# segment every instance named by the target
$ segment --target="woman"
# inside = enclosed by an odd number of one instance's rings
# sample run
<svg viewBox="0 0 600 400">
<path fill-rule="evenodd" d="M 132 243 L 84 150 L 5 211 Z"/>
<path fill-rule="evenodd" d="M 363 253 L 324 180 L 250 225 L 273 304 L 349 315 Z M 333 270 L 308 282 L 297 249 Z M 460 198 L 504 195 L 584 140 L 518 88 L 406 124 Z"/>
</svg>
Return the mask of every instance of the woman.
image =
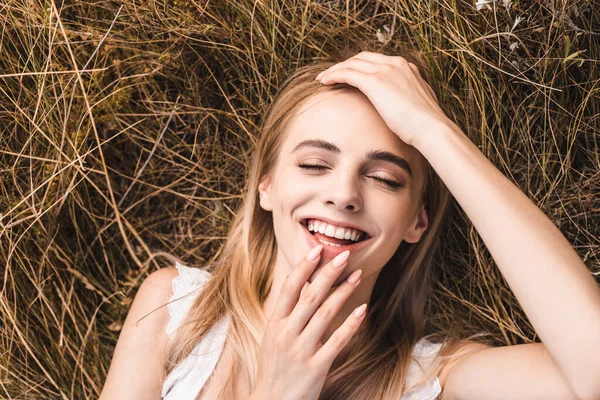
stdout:
<svg viewBox="0 0 600 400">
<path fill-rule="evenodd" d="M 139 289 L 120 336 L 101 398 L 250 399 L 595 399 L 600 398 L 600 292 L 581 259 L 553 223 L 472 144 L 456 124 L 447 117 L 425 79 L 425 69 L 412 53 L 394 57 L 372 52 L 363 52 L 338 62 L 321 62 L 299 69 L 284 84 L 267 113 L 250 171 L 244 204 L 236 216 L 220 259 L 201 270 L 180 265 L 151 273 Z M 451 193 L 469 216 L 543 343 L 498 347 L 438 334 L 424 337 L 425 304 L 431 290 L 432 260 L 448 208 Z M 428 340 L 442 336 L 441 344 Z"/>
</svg>

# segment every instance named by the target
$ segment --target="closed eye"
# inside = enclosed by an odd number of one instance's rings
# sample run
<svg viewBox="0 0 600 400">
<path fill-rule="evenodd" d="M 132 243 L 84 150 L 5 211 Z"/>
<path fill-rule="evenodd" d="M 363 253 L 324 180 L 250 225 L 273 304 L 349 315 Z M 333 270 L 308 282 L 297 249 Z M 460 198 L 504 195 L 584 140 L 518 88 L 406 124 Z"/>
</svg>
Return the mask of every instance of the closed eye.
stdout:
<svg viewBox="0 0 600 400">
<path fill-rule="evenodd" d="M 382 182 L 395 189 L 402 187 L 403 185 L 402 183 L 395 181 L 373 176 L 368 176 L 371 178 L 377 181 Z M 299 163 L 301 164 L 297 164 L 297 166 L 303 169 L 320 170 L 327 169 L 327 167 L 319 165 L 315 165 L 307 164 Z"/>
</svg>

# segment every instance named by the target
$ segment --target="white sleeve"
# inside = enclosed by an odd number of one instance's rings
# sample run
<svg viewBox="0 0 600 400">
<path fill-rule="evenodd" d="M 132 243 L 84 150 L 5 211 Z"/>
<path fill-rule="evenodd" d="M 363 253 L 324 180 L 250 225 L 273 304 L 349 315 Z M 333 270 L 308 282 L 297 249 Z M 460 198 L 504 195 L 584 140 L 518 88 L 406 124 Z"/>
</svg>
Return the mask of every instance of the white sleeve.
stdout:
<svg viewBox="0 0 600 400">
<path fill-rule="evenodd" d="M 412 354 L 418 361 L 412 360 L 408 370 L 407 379 L 407 388 L 412 383 L 419 380 L 428 373 L 428 368 L 437 355 L 442 345 L 428 341 L 423 338 L 415 344 Z M 438 397 L 442 390 L 438 377 L 434 376 L 429 379 L 426 383 L 412 389 L 408 392 L 402 395 L 401 400 L 434 400 Z"/>
<path fill-rule="evenodd" d="M 161 395 L 164 400 L 174 400 L 189 399 L 191 395 L 197 395 L 214 369 L 222 351 L 231 320 L 229 314 L 214 324 L 205 334 L 186 358 L 172 370 L 163 383 Z M 181 323 L 189 311 L 193 302 L 202 290 L 198 290 L 187 296 L 186 295 L 205 284 L 211 276 L 209 272 L 196 268 L 191 268 L 176 263 L 179 274 L 173 281 L 173 290 L 174 294 L 172 298 L 175 302 L 169 304 L 169 312 L 171 317 L 166 331 L 170 336 Z"/>
<path fill-rule="evenodd" d="M 209 272 L 196 268 L 189 267 L 176 263 L 176 267 L 179 273 L 172 281 L 173 296 L 169 299 L 168 309 L 170 317 L 166 331 L 171 340 L 174 332 L 182 322 L 189 311 L 194 301 L 200 292 L 199 290 L 192 292 L 207 283 L 211 275 Z"/>
</svg>

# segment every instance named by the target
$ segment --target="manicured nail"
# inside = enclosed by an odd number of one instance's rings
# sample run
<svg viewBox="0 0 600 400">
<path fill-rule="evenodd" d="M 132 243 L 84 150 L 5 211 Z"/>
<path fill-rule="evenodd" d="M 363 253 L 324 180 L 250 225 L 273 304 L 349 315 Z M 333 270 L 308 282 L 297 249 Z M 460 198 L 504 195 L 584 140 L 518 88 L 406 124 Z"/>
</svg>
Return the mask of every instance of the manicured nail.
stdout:
<svg viewBox="0 0 600 400">
<path fill-rule="evenodd" d="M 323 245 L 319 245 L 311 249 L 311 250 L 306 257 L 307 261 L 312 261 L 316 260 L 319 255 L 320 254 L 323 247 Z"/>
<path fill-rule="evenodd" d="M 354 317 L 358 318 L 362 317 L 365 312 L 367 305 L 365 302 L 364 304 L 363 304 L 357 308 L 355 310 L 353 313 Z"/>
<path fill-rule="evenodd" d="M 358 271 L 354 271 L 347 279 L 348 282 L 352 284 L 356 283 L 361 275 L 362 275 L 362 270 L 356 270 Z"/>
<path fill-rule="evenodd" d="M 347 260 L 350 253 L 349 249 L 337 255 L 333 260 L 332 265 L 335 267 L 341 267 L 345 262 Z"/>
</svg>

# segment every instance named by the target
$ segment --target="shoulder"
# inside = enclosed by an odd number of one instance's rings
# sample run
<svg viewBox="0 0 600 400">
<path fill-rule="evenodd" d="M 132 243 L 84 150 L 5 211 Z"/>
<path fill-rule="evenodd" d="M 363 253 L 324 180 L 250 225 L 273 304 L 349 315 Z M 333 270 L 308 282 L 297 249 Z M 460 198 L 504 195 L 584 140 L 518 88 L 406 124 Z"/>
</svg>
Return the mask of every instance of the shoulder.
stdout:
<svg viewBox="0 0 600 400">
<path fill-rule="evenodd" d="M 157 300 L 168 300 L 173 294 L 172 283 L 179 274 L 178 269 L 173 266 L 169 267 L 161 268 L 149 274 L 142 283 L 136 294 L 136 298 L 140 296 L 147 296 L 151 294 Z"/>
<path fill-rule="evenodd" d="M 177 269 L 176 266 L 171 266 L 167 267 L 161 268 L 151 273 L 146 277 L 142 283 L 144 285 L 155 285 L 161 289 L 170 289 L 171 282 L 175 277 L 179 275 L 178 267 Z"/>
<path fill-rule="evenodd" d="M 124 398 L 148 398 L 155 397 L 160 394 L 160 384 L 162 380 L 164 358 L 168 340 L 166 329 L 170 321 L 170 312 L 167 306 L 174 294 L 174 285 L 180 279 L 179 266 L 162 268 L 151 273 L 144 279 L 137 292 L 129 310 L 118 339 L 104 387 L 100 399 Z M 143 374 L 137 374 L 140 364 L 145 366 Z"/>
<path fill-rule="evenodd" d="M 449 359 L 444 365 L 441 370 L 439 376 L 439 380 L 442 387 L 445 387 L 446 382 L 449 374 L 452 369 L 459 361 L 463 360 L 467 357 L 476 353 L 482 350 L 491 348 L 493 347 L 482 343 L 480 343 L 466 340 L 461 343 L 453 354 L 448 355 Z"/>
<path fill-rule="evenodd" d="M 195 267 L 190 267 L 176 262 L 175 266 L 165 267 L 151 273 L 143 282 L 140 291 L 145 287 L 153 288 L 170 295 L 177 294 L 187 289 L 193 290 L 201 286 L 208 281 L 212 274 L 205 270 Z"/>
<path fill-rule="evenodd" d="M 166 267 L 155 271 L 149 274 L 143 281 L 135 295 L 133 302 L 130 308 L 121 333 L 119 340 L 126 334 L 133 334 L 156 335 L 164 331 L 164 328 L 169 318 L 169 312 L 166 306 L 173 294 L 173 284 L 177 279 L 179 275 L 177 268 L 173 267 Z"/>
<path fill-rule="evenodd" d="M 442 385 L 444 389 L 442 399 L 467 399 L 475 398 L 480 399 L 503 398 L 570 399 L 583 398 L 577 396 L 552 358 L 543 343 L 533 343 L 494 347 L 479 343 L 467 342 L 453 354 L 440 376 L 444 381 Z"/>
<path fill-rule="evenodd" d="M 436 399 L 442 391 L 449 370 L 456 362 L 456 360 L 487 346 L 478 343 L 465 341 L 459 344 L 457 350 L 452 354 L 442 357 L 441 352 L 443 344 L 430 341 L 425 338 L 421 338 L 413 347 L 412 352 L 412 359 L 408 369 L 406 386 L 410 389 L 406 394 L 402 396 L 402 400 L 409 399 Z M 442 359 L 446 360 L 442 364 Z"/>
</svg>

